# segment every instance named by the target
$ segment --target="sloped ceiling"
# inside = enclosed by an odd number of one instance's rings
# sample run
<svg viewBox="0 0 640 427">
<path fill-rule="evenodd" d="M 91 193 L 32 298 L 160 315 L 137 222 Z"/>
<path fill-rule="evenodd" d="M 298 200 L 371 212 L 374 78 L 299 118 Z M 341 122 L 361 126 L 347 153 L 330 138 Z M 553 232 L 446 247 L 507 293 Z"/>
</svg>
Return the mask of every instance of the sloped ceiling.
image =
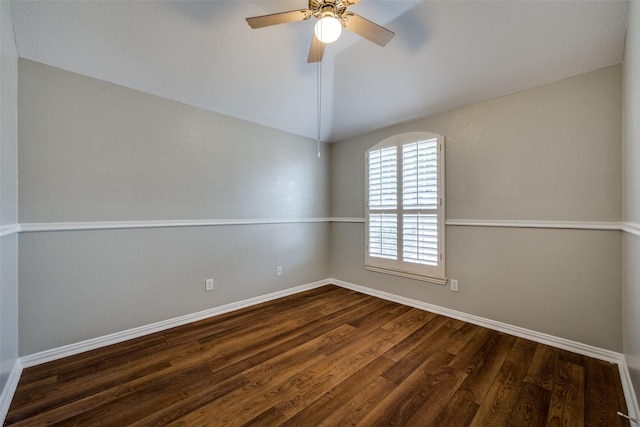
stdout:
<svg viewBox="0 0 640 427">
<path fill-rule="evenodd" d="M 321 69 L 306 60 L 315 19 L 254 30 L 247 25 L 244 18 L 308 7 L 306 0 L 276 1 L 12 1 L 12 16 L 19 57 L 35 61 L 314 139 L 317 135 L 317 72 L 322 75 L 322 141 L 338 141 L 381 127 L 453 109 L 622 62 L 627 5 L 625 1 L 399 1 L 365 0 L 349 9 L 395 32 L 396 36 L 384 49 L 345 31 L 339 40 L 327 47 Z"/>
</svg>

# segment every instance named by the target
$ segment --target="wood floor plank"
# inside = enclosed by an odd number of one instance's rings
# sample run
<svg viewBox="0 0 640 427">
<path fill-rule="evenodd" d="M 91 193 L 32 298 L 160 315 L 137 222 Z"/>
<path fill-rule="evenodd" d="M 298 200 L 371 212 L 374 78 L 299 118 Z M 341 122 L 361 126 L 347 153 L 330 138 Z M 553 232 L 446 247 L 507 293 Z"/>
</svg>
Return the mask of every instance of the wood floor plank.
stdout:
<svg viewBox="0 0 640 427">
<path fill-rule="evenodd" d="M 417 408 L 408 420 L 406 426 L 418 426 L 433 425 L 435 420 L 448 403 L 453 397 L 466 377 L 465 373 L 456 370 L 448 366 L 442 366 L 428 375 L 428 381 L 425 385 L 429 390 L 428 396 L 424 401 L 421 406 Z"/>
<path fill-rule="evenodd" d="M 344 406 L 349 404 L 349 399 L 353 396 L 368 388 L 378 377 L 378 375 L 394 363 L 393 361 L 381 355 L 326 393 L 289 419 L 284 425 L 293 427 L 303 425 L 319 425 L 325 420 L 331 417 L 334 413 Z"/>
<path fill-rule="evenodd" d="M 277 405 L 280 400 L 290 398 L 300 392 L 292 382 L 287 380 L 278 382 L 276 378 L 270 377 L 262 381 L 252 382 L 216 400 L 189 413 L 175 422 L 167 425 L 205 425 L 209 424 L 231 426 L 244 424 L 261 415 L 267 409 L 274 408 L 283 413 Z M 326 356 L 316 355 L 304 360 L 304 364 L 297 369 L 293 367 L 288 374 L 294 374 L 323 359 Z"/>
<path fill-rule="evenodd" d="M 395 384 L 399 384 L 416 369 L 424 363 L 425 358 L 428 358 L 430 355 L 439 351 L 443 348 L 447 348 L 447 344 L 455 330 L 447 326 L 443 325 L 436 332 L 420 343 L 410 352 L 400 359 L 392 366 L 383 373 L 382 377 Z"/>
<path fill-rule="evenodd" d="M 202 388 L 197 392 L 180 401 L 168 401 L 163 407 L 144 413 L 145 416 L 130 424 L 132 427 L 165 426 L 185 415 L 214 401 L 240 388 L 245 387 L 248 382 L 242 375 L 237 375 L 222 381 L 218 382 L 211 380 L 208 385 Z M 210 420 L 215 418 L 215 412 L 209 416 Z"/>
<path fill-rule="evenodd" d="M 339 426 L 352 426 L 360 424 L 361 420 L 369 413 L 376 404 L 391 393 L 395 386 L 384 379 L 376 376 L 375 380 L 364 387 L 358 392 L 352 395 L 345 404 L 336 410 L 328 417 L 318 424 L 318 426 L 330 427 Z"/>
<path fill-rule="evenodd" d="M 435 427 L 446 426 L 468 426 L 471 422 L 476 413 L 479 406 L 475 401 L 475 397 L 473 392 L 459 388 L 443 409 L 439 412 L 433 422 L 427 424 Z"/>
<path fill-rule="evenodd" d="M 342 323 L 342 325 L 322 335 L 293 347 L 289 351 L 272 356 L 243 370 L 243 375 L 251 381 L 242 388 L 186 415 L 181 419 L 176 421 L 176 425 L 203 422 L 208 413 L 221 413 L 217 408 L 230 406 L 232 401 L 234 405 L 243 405 L 242 414 L 234 416 L 232 421 L 227 415 L 222 417 L 217 420 L 226 425 L 243 423 L 245 419 L 260 414 L 261 406 L 268 408 L 279 400 L 293 395 L 298 392 L 292 385 L 282 380 L 295 374 L 298 368 L 307 367 L 316 364 L 326 357 L 315 350 L 340 336 L 344 336 L 346 331 L 354 329 L 350 326 Z M 274 348 L 283 349 L 279 346 Z"/>
<path fill-rule="evenodd" d="M 532 361 L 528 372 L 525 381 L 539 386 L 547 390 L 551 390 L 559 361 L 559 350 L 550 346 L 542 344 L 537 344 Z"/>
<path fill-rule="evenodd" d="M 78 399 L 85 395 L 90 395 L 102 390 L 134 381 L 151 373 L 160 371 L 169 366 L 166 354 L 160 353 L 139 358 L 126 365 L 126 370 L 120 365 L 113 367 L 104 368 L 88 373 L 83 377 L 74 378 L 63 382 L 57 376 L 56 381 L 33 391 L 16 393 L 19 397 L 12 402 L 15 406 L 21 408 L 15 412 L 22 417 L 29 413 L 40 412 L 54 408 L 66 401 Z"/>
<path fill-rule="evenodd" d="M 508 418 L 510 423 L 517 426 L 545 426 L 550 402 L 550 391 L 533 383 L 525 381 L 522 385 L 513 411 Z"/>
<path fill-rule="evenodd" d="M 276 408 L 272 407 L 267 410 L 255 418 L 242 425 L 247 427 L 252 426 L 279 426 L 284 424 L 287 422 L 287 418 Z"/>
<path fill-rule="evenodd" d="M 551 400 L 547 420 L 547 425 L 572 426 L 581 426 L 585 423 L 584 414 L 584 367 L 561 359 L 559 364 L 559 369 L 557 373 L 557 380 L 554 384 L 551 391 Z"/>
<path fill-rule="evenodd" d="M 273 399 L 272 390 L 277 389 L 282 392 L 283 388 L 279 383 L 260 396 L 256 396 L 254 392 L 294 374 L 303 367 L 311 365 L 325 357 L 316 352 L 314 348 L 343 335 L 347 331 L 353 328 L 348 325 L 343 325 L 315 338 L 308 340 L 304 337 L 300 343 L 289 347 L 286 352 L 282 346 L 273 347 L 272 351 L 265 350 L 266 357 L 258 355 L 240 369 L 236 369 L 248 380 L 241 390 L 235 390 L 227 395 L 221 396 L 219 401 L 210 400 L 203 412 L 215 412 L 214 408 L 226 405 L 233 400 L 236 405 L 248 400 L 247 406 L 259 414 L 258 409 L 254 409 L 257 403 L 265 403 L 267 398 Z M 183 415 L 187 417 L 182 421 L 192 420 L 197 416 L 201 415 L 189 412 L 198 410 L 202 405 L 202 400 L 198 395 L 191 399 L 195 403 L 180 402 L 179 406 L 188 408 Z M 164 423 L 178 418 L 180 408 L 167 407 L 163 409 L 164 414 L 155 414 L 154 418 L 161 418 Z M 245 407 L 243 416 L 248 415 Z M 240 422 L 240 418 L 236 417 L 236 421 Z M 229 371 L 226 367 L 223 371 Z M 278 398 L 283 398 L 283 394 Z"/>
<path fill-rule="evenodd" d="M 155 346 L 163 347 L 165 341 L 161 334 L 152 334 L 147 336 L 126 341 L 122 343 L 116 344 L 82 353 L 39 365 L 25 370 L 20 379 L 23 384 L 27 384 L 54 375 L 58 377 L 96 363 L 96 361 L 103 361 L 108 360 L 116 356 L 120 358 L 125 357 L 130 358 L 139 351 L 146 351 L 148 347 L 156 348 Z"/>
<path fill-rule="evenodd" d="M 263 425 L 312 426 L 362 425 L 367 426 L 467 426 L 472 425 L 515 426 L 588 425 L 629 426 L 629 422 L 616 414 L 627 411 L 617 366 L 594 359 L 335 286 L 328 285 L 74 356 L 25 369 L 5 421 L 6 426 L 219 426 Z"/>
<path fill-rule="evenodd" d="M 334 326 L 343 324 L 345 317 L 353 318 L 366 317 L 377 309 L 378 300 L 367 300 L 357 304 L 348 309 L 343 309 L 323 318 L 323 322 L 311 322 L 305 323 L 284 333 L 278 334 L 269 333 L 260 340 L 250 341 L 236 347 L 229 347 L 217 346 L 210 341 L 199 349 L 200 356 L 185 355 L 184 359 L 185 363 L 192 364 L 196 357 L 213 366 L 225 366 L 250 357 L 278 345 L 282 346 L 282 351 L 325 333 Z M 176 365 L 181 361 L 174 359 L 171 364 Z M 270 329 L 263 326 L 266 332 Z M 212 349 L 214 353 L 206 353 Z M 280 315 L 287 315 L 284 311 Z M 257 363 L 258 359 L 252 362 Z M 309 315 L 305 311 L 305 316 Z M 322 344 L 327 345 L 327 341 Z"/>
<path fill-rule="evenodd" d="M 480 405 L 491 387 L 511 350 L 516 341 L 515 337 L 484 329 L 482 329 L 474 336 L 469 344 L 469 349 L 465 348 L 458 354 L 450 364 L 452 367 L 463 370 L 468 376 L 461 386 L 462 389 L 470 391 L 474 394 L 474 402 Z M 482 344 L 476 347 L 478 339 Z M 482 336 L 486 338 L 482 342 Z"/>
<path fill-rule="evenodd" d="M 298 413 L 320 396 L 327 392 L 381 355 L 411 332 L 411 330 L 399 330 L 389 331 L 379 328 L 342 348 L 305 372 L 298 375 L 293 381 L 300 392 L 290 399 L 277 406 L 286 416 L 291 417 Z M 324 374 L 331 371 L 331 375 Z"/>
<path fill-rule="evenodd" d="M 448 351 L 452 354 L 456 355 L 465 348 L 468 344 L 473 338 L 479 330 L 477 326 L 469 323 L 464 323 L 462 327 L 456 329 L 455 333 L 451 335 L 451 340 L 448 346 Z"/>
<path fill-rule="evenodd" d="M 404 425 L 427 400 L 431 394 L 433 389 L 429 389 L 428 385 L 438 383 L 441 376 L 450 375 L 451 369 L 447 364 L 454 356 L 444 351 L 440 351 L 433 354 L 416 369 L 364 417 L 359 424 L 366 425 Z"/>
<path fill-rule="evenodd" d="M 472 421 L 471 426 L 482 426 L 509 425 L 508 418 L 513 407 L 515 406 L 519 391 L 530 365 L 536 344 L 530 341 L 524 339 L 518 338 L 512 348 L 481 404 L 476 415 Z"/>
<path fill-rule="evenodd" d="M 397 361 L 405 357 L 408 353 L 412 351 L 421 343 L 431 337 L 445 324 L 447 319 L 443 316 L 435 316 L 399 343 L 392 347 L 385 355 L 392 360 Z"/>
<path fill-rule="evenodd" d="M 206 386 L 211 383 L 210 374 L 206 367 L 200 367 L 154 379 L 144 388 L 133 393 L 100 406 L 89 412 L 82 413 L 64 420 L 65 425 L 72 426 L 87 426 L 98 420 L 103 420 L 100 424 L 112 426 L 122 426 L 129 425 L 151 412 L 161 408 L 167 403 L 167 397 L 170 396 L 171 401 L 181 400 L 196 390 Z M 144 406 L 145 410 L 140 409 Z"/>
<path fill-rule="evenodd" d="M 266 347 L 271 347 L 282 343 L 286 343 L 290 340 L 303 335 L 310 339 L 326 333 L 330 329 L 341 326 L 346 323 L 346 319 L 358 319 L 362 317 L 367 317 L 378 311 L 382 301 L 367 299 L 363 299 L 355 304 L 332 313 L 323 317 L 317 317 L 312 321 L 290 330 L 285 333 L 271 336 L 267 339 L 258 343 L 252 342 L 240 347 L 224 355 L 230 360 L 239 354 L 245 356 L 250 352 L 257 352 L 261 351 Z M 288 316 L 288 313 L 282 312 L 281 316 Z"/>
<path fill-rule="evenodd" d="M 462 370 L 472 371 L 483 365 L 487 355 L 495 354 L 494 350 L 501 338 L 501 333 L 484 328 L 478 328 L 476 334 L 460 349 L 451 363 L 451 366 Z"/>
<path fill-rule="evenodd" d="M 267 409 L 273 407 L 276 402 L 285 397 L 293 395 L 298 392 L 290 382 L 274 376 L 264 376 L 248 382 L 242 387 L 234 390 L 207 404 L 195 408 L 176 420 L 166 425 L 204 425 L 211 424 L 215 419 L 215 424 L 222 425 L 241 425 L 260 415 Z M 315 364 L 326 356 L 316 354 L 312 356 L 296 358 L 296 361 L 291 363 L 285 374 L 290 376 Z"/>
</svg>

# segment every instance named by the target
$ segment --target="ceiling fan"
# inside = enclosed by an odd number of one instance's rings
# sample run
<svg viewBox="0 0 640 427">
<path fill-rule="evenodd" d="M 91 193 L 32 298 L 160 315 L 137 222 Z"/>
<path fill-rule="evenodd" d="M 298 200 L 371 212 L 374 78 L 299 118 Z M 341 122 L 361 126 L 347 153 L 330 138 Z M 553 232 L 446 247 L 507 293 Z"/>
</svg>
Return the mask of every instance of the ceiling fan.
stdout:
<svg viewBox="0 0 640 427">
<path fill-rule="evenodd" d="M 286 23 L 307 20 L 313 16 L 318 19 L 315 27 L 307 62 L 312 63 L 322 61 L 325 45 L 334 41 L 339 37 L 343 27 L 381 46 L 385 46 L 394 36 L 393 32 L 347 10 L 347 8 L 362 0 L 309 0 L 307 9 L 302 9 L 268 15 L 246 18 L 247 23 L 253 29 Z"/>
</svg>

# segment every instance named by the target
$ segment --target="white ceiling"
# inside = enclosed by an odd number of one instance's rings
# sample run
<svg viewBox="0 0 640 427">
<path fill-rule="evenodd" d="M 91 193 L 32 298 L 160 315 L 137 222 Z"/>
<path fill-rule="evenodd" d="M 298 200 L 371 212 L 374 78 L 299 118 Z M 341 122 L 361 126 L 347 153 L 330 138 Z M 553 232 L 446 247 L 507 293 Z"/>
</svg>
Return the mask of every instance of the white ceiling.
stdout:
<svg viewBox="0 0 640 427">
<path fill-rule="evenodd" d="M 626 1 L 429 1 L 365 0 L 349 9 L 397 33 L 394 39 L 384 48 L 345 31 L 337 42 L 327 47 L 322 67 L 322 141 L 337 141 L 381 127 L 439 113 L 622 62 L 627 8 Z M 243 18 L 307 7 L 307 0 L 273 1 L 12 1 L 12 13 L 18 56 L 210 110 L 316 139 L 317 132 L 317 65 L 305 63 L 315 19 L 252 30 Z"/>
</svg>

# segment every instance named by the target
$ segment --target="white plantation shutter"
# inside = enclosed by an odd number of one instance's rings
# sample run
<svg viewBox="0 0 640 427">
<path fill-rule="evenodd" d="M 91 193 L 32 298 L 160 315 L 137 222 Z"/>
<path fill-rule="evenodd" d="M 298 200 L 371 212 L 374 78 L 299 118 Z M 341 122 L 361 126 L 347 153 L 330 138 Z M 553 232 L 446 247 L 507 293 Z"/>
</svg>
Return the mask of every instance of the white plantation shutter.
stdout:
<svg viewBox="0 0 640 427">
<path fill-rule="evenodd" d="M 397 147 L 389 147 L 382 149 L 369 152 L 369 201 L 370 207 L 377 209 L 392 208 L 396 208 L 397 204 Z"/>
<path fill-rule="evenodd" d="M 378 264 L 387 267 L 393 267 L 398 259 L 398 216 L 397 212 L 398 198 L 398 151 L 396 146 L 392 146 L 370 151 L 368 159 L 368 203 L 370 214 L 368 224 L 368 252 L 370 257 L 378 258 Z"/>
<path fill-rule="evenodd" d="M 413 214 L 403 214 L 403 261 L 436 266 L 438 265 L 438 238 L 437 215 Z"/>
<path fill-rule="evenodd" d="M 366 211 L 367 233 L 366 265 L 369 269 L 442 283 L 446 281 L 444 272 L 444 137 L 423 132 L 396 135 L 381 142 L 367 152 L 367 207 Z"/>
<path fill-rule="evenodd" d="M 402 164 L 403 178 L 403 209 L 415 209 L 419 208 L 436 209 L 438 204 L 438 148 L 437 139 L 433 139 L 403 145 L 403 160 Z"/>
<path fill-rule="evenodd" d="M 402 169 L 403 207 L 403 261 L 438 266 L 438 220 L 437 216 L 438 198 L 438 142 L 436 138 L 427 140 L 402 145 L 403 154 Z"/>
<path fill-rule="evenodd" d="M 370 218 L 369 233 L 369 251 L 372 256 L 395 260 L 398 258 L 397 254 L 398 250 L 397 245 L 398 238 L 397 233 L 397 215 L 393 214 L 371 214 Z"/>
</svg>

